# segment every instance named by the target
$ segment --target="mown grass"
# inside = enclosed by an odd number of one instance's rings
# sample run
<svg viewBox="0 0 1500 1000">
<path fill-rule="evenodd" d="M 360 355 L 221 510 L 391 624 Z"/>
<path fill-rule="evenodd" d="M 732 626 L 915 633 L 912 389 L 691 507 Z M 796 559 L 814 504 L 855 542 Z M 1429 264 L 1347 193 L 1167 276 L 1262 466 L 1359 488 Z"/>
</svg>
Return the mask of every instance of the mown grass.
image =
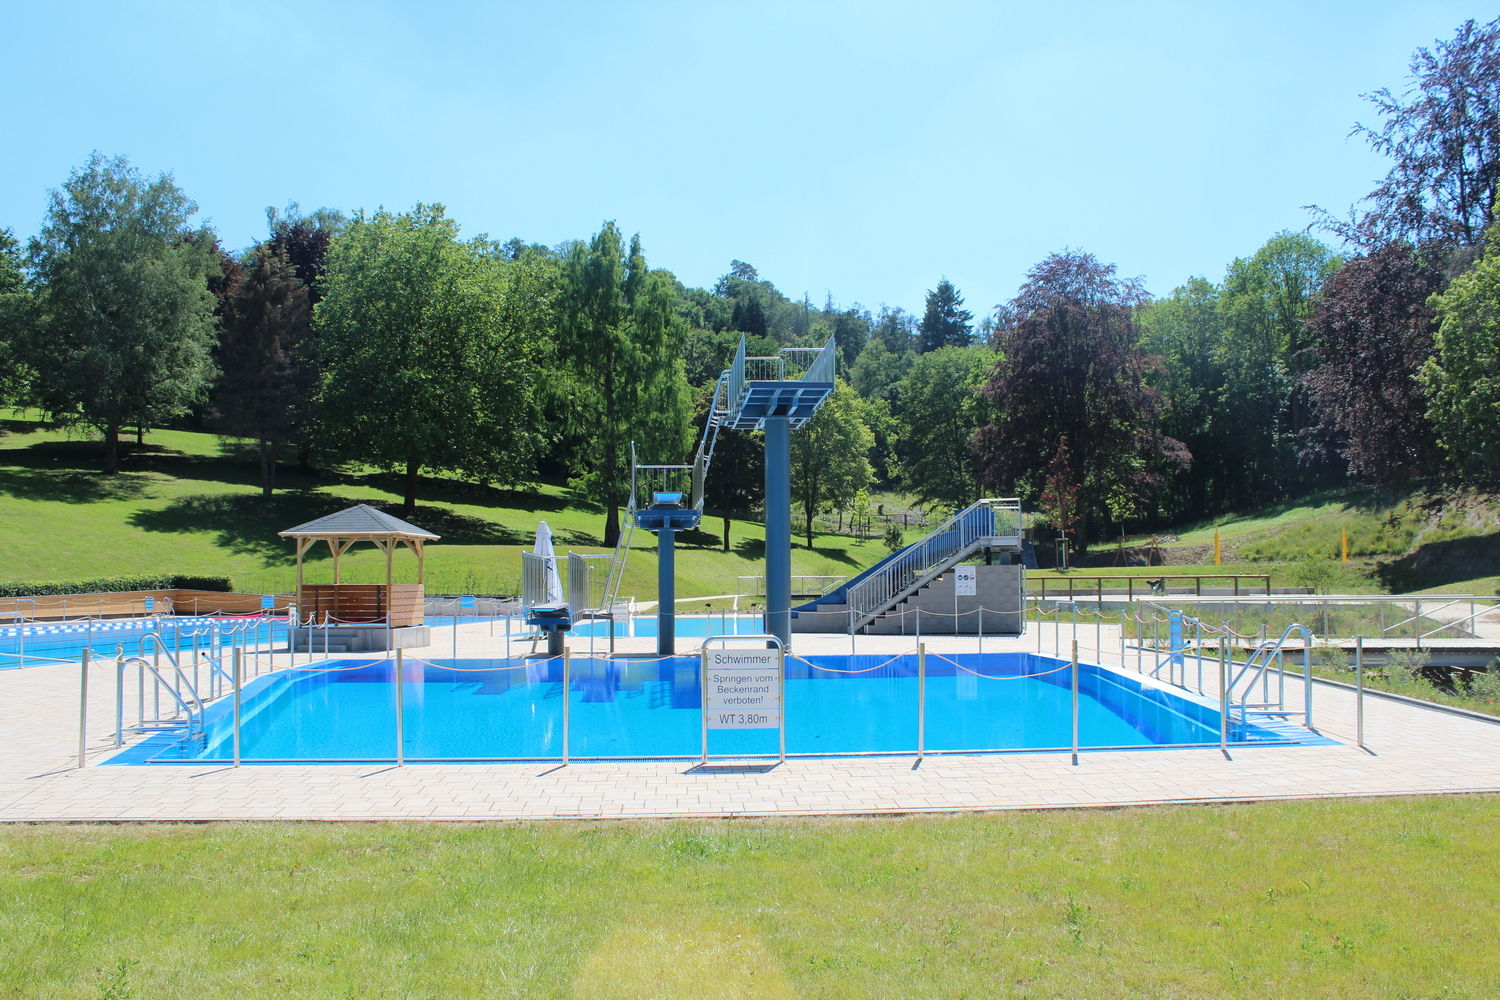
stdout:
<svg viewBox="0 0 1500 1000">
<path fill-rule="evenodd" d="M 240 591 L 289 593 L 295 582 L 293 546 L 275 532 L 358 502 L 398 507 L 401 497 L 398 478 L 369 471 L 306 473 L 283 467 L 274 499 L 262 501 L 254 459 L 210 434 L 150 431 L 144 448 L 132 451 L 118 476 L 100 475 L 98 442 L 57 430 L 13 411 L 0 420 L 0 569 L 4 579 L 36 581 L 155 572 L 230 576 Z M 559 552 L 603 553 L 604 510 L 560 485 L 543 483 L 536 491 L 503 490 L 437 477 L 423 479 L 415 521 L 444 537 L 428 549 L 428 593 L 515 593 L 519 590 L 520 553 L 531 547 L 539 520 L 552 527 Z M 730 553 L 720 552 L 722 522 L 709 518 L 701 531 L 680 540 L 676 559 L 679 597 L 739 593 L 738 577 L 763 574 L 764 532 L 759 523 L 733 522 Z M 813 549 L 793 547 L 793 574 L 848 576 L 886 554 L 881 543 L 818 533 Z M 655 537 L 636 531 L 623 592 L 647 601 L 655 598 Z M 361 546 L 340 561 L 344 582 L 384 582 L 384 558 L 374 547 Z M 325 546 L 309 554 L 308 581 L 331 581 L 331 564 Z M 398 582 L 415 582 L 415 561 L 403 551 L 395 560 Z"/>
<path fill-rule="evenodd" d="M 0 994 L 28 998 L 349 997 L 1153 997 L 1488 997 L 1500 990 L 1500 952 L 1495 946 L 1500 798 L 1469 796 L 895 819 L 547 824 L 500 826 L 370 825 L 32 826 L 0 830 Z"/>
</svg>

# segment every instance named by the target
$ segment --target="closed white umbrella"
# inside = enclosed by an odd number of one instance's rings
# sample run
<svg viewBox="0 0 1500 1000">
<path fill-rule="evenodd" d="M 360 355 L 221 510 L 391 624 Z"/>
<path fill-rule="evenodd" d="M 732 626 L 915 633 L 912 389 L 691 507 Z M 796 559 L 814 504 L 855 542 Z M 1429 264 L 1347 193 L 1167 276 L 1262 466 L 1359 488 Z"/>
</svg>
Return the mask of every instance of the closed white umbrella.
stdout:
<svg viewBox="0 0 1500 1000">
<path fill-rule="evenodd" d="M 546 521 L 540 521 L 538 528 L 533 553 L 545 560 L 545 604 L 562 604 L 564 600 L 551 531 Z"/>
</svg>

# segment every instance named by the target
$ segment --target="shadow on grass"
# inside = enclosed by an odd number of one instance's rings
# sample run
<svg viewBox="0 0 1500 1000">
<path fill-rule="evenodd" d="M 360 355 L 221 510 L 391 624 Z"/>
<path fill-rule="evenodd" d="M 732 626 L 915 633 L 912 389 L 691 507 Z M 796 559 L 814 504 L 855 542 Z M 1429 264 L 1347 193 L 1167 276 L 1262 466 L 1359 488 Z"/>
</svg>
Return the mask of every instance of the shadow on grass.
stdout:
<svg viewBox="0 0 1500 1000">
<path fill-rule="evenodd" d="M 350 499 L 311 491 L 286 491 L 268 500 L 246 495 L 200 495 L 178 498 L 162 509 L 136 512 L 128 520 L 142 530 L 170 533 L 213 533 L 217 545 L 236 553 L 260 557 L 266 565 L 289 565 L 295 562 L 293 543 L 277 536 L 278 532 L 352 506 Z M 486 520 L 419 504 L 415 515 L 404 519 L 440 535 L 444 544 L 473 545 L 525 545 L 532 537 Z M 375 502 L 370 505 L 400 518 L 400 504 Z M 311 548 L 305 558 L 315 560 L 330 558 L 326 546 Z M 562 533 L 569 544 L 597 544 L 596 540 L 577 541 Z"/>
<path fill-rule="evenodd" d="M 1500 575 L 1500 532 L 1491 534 L 1427 543 L 1402 558 L 1376 564 L 1376 575 L 1383 587 L 1392 593 L 1420 590 L 1452 584 L 1480 577 Z"/>
<path fill-rule="evenodd" d="M 33 469 L 21 470 L 0 468 L 0 493 L 27 500 L 79 504 L 110 500 L 125 500 L 138 498 L 144 495 L 150 484 L 149 480 L 128 474 L 111 475 L 63 469 Z"/>
</svg>

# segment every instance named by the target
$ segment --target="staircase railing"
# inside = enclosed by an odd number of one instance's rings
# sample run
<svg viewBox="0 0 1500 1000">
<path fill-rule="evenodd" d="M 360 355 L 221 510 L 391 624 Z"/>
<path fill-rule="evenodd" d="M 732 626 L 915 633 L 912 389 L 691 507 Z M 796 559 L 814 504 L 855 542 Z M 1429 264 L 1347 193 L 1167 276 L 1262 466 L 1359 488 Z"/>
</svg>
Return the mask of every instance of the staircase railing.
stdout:
<svg viewBox="0 0 1500 1000">
<path fill-rule="evenodd" d="M 1019 500 L 1015 498 L 981 500 L 955 514 L 924 538 L 900 551 L 877 571 L 850 588 L 847 601 L 856 618 L 855 627 L 866 624 L 967 555 L 987 540 L 999 537 L 1020 537 L 1022 520 Z"/>
</svg>

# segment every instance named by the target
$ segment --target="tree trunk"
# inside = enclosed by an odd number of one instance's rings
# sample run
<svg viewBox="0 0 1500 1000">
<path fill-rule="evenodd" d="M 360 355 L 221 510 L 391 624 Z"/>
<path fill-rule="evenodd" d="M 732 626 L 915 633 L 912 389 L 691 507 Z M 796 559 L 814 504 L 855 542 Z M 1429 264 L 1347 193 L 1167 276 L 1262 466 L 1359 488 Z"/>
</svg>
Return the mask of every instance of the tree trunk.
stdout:
<svg viewBox="0 0 1500 1000">
<path fill-rule="evenodd" d="M 723 551 L 727 554 L 730 550 L 730 527 L 731 521 L 730 514 L 726 511 L 723 515 L 723 523 L 724 527 L 723 538 Z"/>
<path fill-rule="evenodd" d="M 260 470 L 262 481 L 262 497 L 266 500 L 271 499 L 273 494 L 274 464 L 274 459 L 271 454 L 272 443 L 264 439 L 260 439 L 258 443 Z"/>
<path fill-rule="evenodd" d="M 120 428 L 118 423 L 111 423 L 105 428 L 104 437 L 105 450 L 104 461 L 104 473 L 112 475 L 119 472 L 119 432 Z"/>
<path fill-rule="evenodd" d="M 137 424 L 137 445 L 144 445 L 144 428 L 142 424 Z"/>
<path fill-rule="evenodd" d="M 404 517 L 410 517 L 415 514 L 416 504 L 416 494 L 418 482 L 418 474 L 422 463 L 421 460 L 408 460 L 405 476 L 405 488 L 402 511 Z"/>
<path fill-rule="evenodd" d="M 806 520 L 806 532 L 807 548 L 812 551 L 813 545 L 813 527 L 814 505 L 810 504 L 805 504 Z"/>
</svg>

